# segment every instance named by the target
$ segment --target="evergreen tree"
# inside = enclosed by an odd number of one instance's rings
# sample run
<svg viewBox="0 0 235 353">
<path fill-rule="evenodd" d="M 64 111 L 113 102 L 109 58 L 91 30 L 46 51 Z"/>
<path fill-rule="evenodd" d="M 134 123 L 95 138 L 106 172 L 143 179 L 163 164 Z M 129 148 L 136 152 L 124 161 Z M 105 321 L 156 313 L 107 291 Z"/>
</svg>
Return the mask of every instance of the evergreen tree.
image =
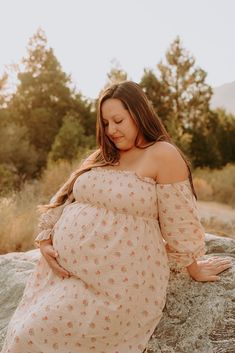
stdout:
<svg viewBox="0 0 235 353">
<path fill-rule="evenodd" d="M 82 125 L 84 128 L 84 132 L 85 136 L 95 139 L 96 131 L 96 112 L 95 101 L 85 98 L 79 93 L 74 92 L 73 96 L 73 100 L 70 111 L 68 112 L 72 112 L 73 115 L 78 116 L 79 116 L 79 120 Z"/>
<path fill-rule="evenodd" d="M 148 97 L 152 102 L 155 109 L 176 144 L 183 149 L 186 154 L 190 155 L 193 152 L 191 146 L 193 135 L 197 131 L 201 134 L 201 130 L 205 128 L 210 111 L 209 104 L 212 93 L 211 87 L 205 83 L 206 73 L 200 68 L 195 66 L 195 60 L 183 47 L 178 36 L 170 46 L 166 53 L 165 64 L 162 60 L 157 66 L 158 70 L 157 76 L 152 70 L 145 69 L 140 84 L 146 93 Z"/>
<path fill-rule="evenodd" d="M 170 99 L 170 93 L 169 88 L 165 85 L 158 79 L 156 74 L 150 69 L 144 69 L 144 73 L 141 79 L 140 84 L 143 90 L 146 94 L 148 98 L 151 102 L 155 111 L 163 122 L 169 132 L 171 127 L 170 123 L 169 118 L 172 114 L 172 109 Z"/>
<path fill-rule="evenodd" d="M 18 123 L 28 128 L 30 141 L 38 150 L 49 151 L 56 135 L 62 123 L 63 116 L 65 115 L 70 102 L 70 90 L 68 86 L 70 81 L 69 77 L 64 73 L 51 48 L 47 48 L 47 40 L 43 31 L 39 29 L 36 34 L 29 40 L 28 53 L 27 57 L 23 59 L 24 71 L 18 74 L 19 84 L 11 102 L 11 108 L 14 113 L 13 119 Z"/>
<path fill-rule="evenodd" d="M 214 115 L 215 113 L 215 131 L 214 133 L 218 142 L 219 149 L 222 157 L 222 161 L 223 165 L 227 164 L 228 163 L 234 163 L 235 161 L 235 117 L 234 115 L 230 113 L 226 113 L 225 109 L 220 108 L 215 110 Z"/>
<path fill-rule="evenodd" d="M 128 75 L 121 67 L 120 63 L 115 59 L 114 58 L 111 62 L 112 66 L 110 70 L 107 74 L 107 82 L 105 86 L 106 87 L 113 83 L 117 83 L 120 82 L 125 81 L 128 79 Z"/>
<path fill-rule="evenodd" d="M 58 160 L 63 159 L 71 161 L 76 159 L 78 155 L 81 156 L 82 152 L 88 149 L 93 147 L 95 145 L 94 140 L 94 136 L 85 136 L 85 129 L 81 122 L 78 115 L 73 115 L 69 114 L 65 116 L 62 127 L 56 137 L 51 150 L 49 154 L 49 162 Z"/>
<path fill-rule="evenodd" d="M 9 97 L 6 93 L 8 79 L 8 75 L 4 73 L 0 80 L 0 142 L 1 140 L 0 149 L 0 185 L 1 195 L 3 195 L 13 188 L 19 188 L 27 175 L 32 175 L 35 171 L 35 166 L 34 162 L 35 158 L 35 151 L 32 145 L 30 145 L 29 141 L 27 128 L 19 125 L 11 121 L 11 116 L 8 107 L 8 103 Z"/>
<path fill-rule="evenodd" d="M 87 134 L 93 132 L 95 128 L 94 118 L 91 112 L 91 104 L 84 101 L 82 95 L 71 88 L 71 80 L 69 76 L 63 72 L 60 64 L 54 54 L 52 48 L 48 48 L 47 41 L 45 34 L 40 28 L 35 35 L 29 41 L 27 57 L 23 59 L 24 70 L 18 74 L 19 84 L 9 106 L 13 121 L 28 129 L 29 142 L 35 147 L 38 157 L 36 160 L 38 173 L 46 164 L 48 154 L 63 123 L 63 120 L 67 113 L 73 111 L 83 117 L 83 121 L 86 125 L 85 129 Z"/>
<path fill-rule="evenodd" d="M 169 50 L 166 53 L 166 63 L 160 62 L 158 66 L 160 73 L 160 80 L 164 88 L 164 91 L 168 92 L 171 106 L 170 118 L 169 118 L 178 136 L 181 137 L 186 132 L 192 133 L 194 128 L 201 128 L 209 111 L 209 104 L 212 93 L 211 87 L 205 82 L 206 76 L 206 72 L 200 68 L 195 66 L 195 59 L 183 48 L 179 37 L 177 37 L 171 45 Z"/>
<path fill-rule="evenodd" d="M 191 150 L 192 160 L 195 167 L 200 166 L 200 167 L 207 166 L 211 168 L 218 168 L 223 166 L 229 163 L 235 163 L 235 117 L 231 114 L 227 114 L 224 109 L 218 109 L 210 112 L 206 121 L 202 129 L 194 130 L 191 146 Z"/>
<path fill-rule="evenodd" d="M 207 114 L 207 118 L 204 124 L 203 129 L 194 129 L 192 136 L 190 147 L 190 153 L 192 162 L 194 167 L 205 167 L 216 168 L 220 167 L 223 163 L 222 159 L 222 155 L 220 149 L 218 137 L 218 128 L 219 128 L 218 124 L 219 122 L 217 114 L 211 111 Z"/>
<path fill-rule="evenodd" d="M 36 169 L 35 161 L 37 158 L 37 154 L 34 147 L 30 143 L 28 137 L 28 133 L 27 128 L 16 124 L 13 122 L 6 124 L 0 124 L 0 138 L 1 142 L 0 149 L 0 189 L 4 192 L 8 191 L 8 189 L 19 189 L 22 185 L 22 184 L 26 179 L 35 175 Z"/>
</svg>

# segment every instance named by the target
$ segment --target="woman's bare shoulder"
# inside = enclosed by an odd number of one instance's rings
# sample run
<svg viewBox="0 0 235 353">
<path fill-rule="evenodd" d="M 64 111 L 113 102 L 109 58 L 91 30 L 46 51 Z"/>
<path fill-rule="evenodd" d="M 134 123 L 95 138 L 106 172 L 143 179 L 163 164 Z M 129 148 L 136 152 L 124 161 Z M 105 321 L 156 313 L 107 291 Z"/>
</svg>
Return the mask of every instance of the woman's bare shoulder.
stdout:
<svg viewBox="0 0 235 353">
<path fill-rule="evenodd" d="M 172 144 L 168 142 L 163 141 L 159 141 L 152 145 L 151 154 L 152 152 L 151 159 L 155 169 L 156 179 L 158 183 L 172 183 L 184 180 L 188 178 L 188 169 L 186 163 L 178 149 Z"/>
<path fill-rule="evenodd" d="M 156 141 L 152 146 L 152 150 L 153 150 L 155 154 L 160 154 L 165 153 L 163 154 L 169 153 L 167 154 L 172 153 L 177 151 L 178 152 L 177 148 L 172 144 L 170 142 L 164 141 Z"/>
</svg>

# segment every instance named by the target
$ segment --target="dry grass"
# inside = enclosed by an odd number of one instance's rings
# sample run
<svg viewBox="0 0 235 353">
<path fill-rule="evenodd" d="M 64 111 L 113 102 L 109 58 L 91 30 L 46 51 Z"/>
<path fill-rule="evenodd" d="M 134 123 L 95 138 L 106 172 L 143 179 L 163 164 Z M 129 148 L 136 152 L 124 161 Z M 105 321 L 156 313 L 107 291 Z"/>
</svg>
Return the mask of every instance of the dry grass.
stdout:
<svg viewBox="0 0 235 353">
<path fill-rule="evenodd" d="M 199 200 L 210 201 L 215 201 L 219 202 L 235 207 L 235 164 L 227 164 L 223 169 L 217 170 L 211 170 L 207 168 L 200 168 L 196 169 L 193 173 L 194 182 L 196 191 L 198 195 Z"/>
<path fill-rule="evenodd" d="M 235 239 L 235 217 L 233 221 L 229 222 L 219 220 L 219 219 L 212 216 L 208 219 L 204 218 L 201 219 L 201 222 L 204 228 L 207 233 L 215 234 L 219 236 L 228 237 Z"/>
<path fill-rule="evenodd" d="M 217 170 L 211 170 L 207 168 L 200 168 L 196 169 L 193 173 L 194 184 L 197 194 L 199 200 L 208 201 L 212 201 L 216 202 L 221 203 L 221 205 L 217 204 L 219 209 L 221 206 L 221 213 L 223 209 L 223 205 L 228 205 L 234 208 L 235 206 L 235 164 L 227 164 L 223 169 Z M 231 217 L 231 210 L 227 212 L 230 217 L 226 217 L 225 215 L 207 215 L 206 217 L 202 217 L 201 220 L 206 232 L 216 234 L 222 236 L 227 236 L 231 237 L 235 239 L 235 209 L 234 212 L 234 217 Z M 210 208 L 209 204 L 207 208 Z"/>
<path fill-rule="evenodd" d="M 7 198 L 2 198 L 0 202 L 0 215 L 1 213 L 0 222 L 0 252 L 1 254 L 14 251 L 25 251 L 33 248 L 33 242 L 35 229 L 35 225 L 37 220 L 37 215 L 35 211 L 36 207 L 36 202 L 37 184 L 26 184 L 22 191 L 14 194 Z"/>
<path fill-rule="evenodd" d="M 48 202 L 49 200 L 58 190 L 64 183 L 72 172 L 78 168 L 79 164 L 79 162 L 75 162 L 71 164 L 69 162 L 65 161 L 60 161 L 58 162 L 53 164 L 48 166 L 48 167 L 44 172 L 40 180 L 40 198 L 42 198 L 42 202 Z"/>
<path fill-rule="evenodd" d="M 43 174 L 41 179 L 32 183 L 26 183 L 21 191 L 0 199 L 0 254 L 16 251 L 26 251 L 34 248 L 34 239 L 36 235 L 38 219 L 37 205 L 39 204 L 48 203 L 50 199 L 63 184 L 69 176 L 79 165 L 79 161 L 75 162 L 71 164 L 67 162 L 61 161 L 48 167 Z"/>
<path fill-rule="evenodd" d="M 202 215 L 201 219 L 201 222 L 207 234 L 208 233 L 215 234 L 220 236 L 223 237 L 227 237 L 235 239 L 235 215 L 234 213 L 234 217 L 229 219 L 224 219 L 219 217 L 215 217 L 214 215 L 203 217 Z"/>
</svg>

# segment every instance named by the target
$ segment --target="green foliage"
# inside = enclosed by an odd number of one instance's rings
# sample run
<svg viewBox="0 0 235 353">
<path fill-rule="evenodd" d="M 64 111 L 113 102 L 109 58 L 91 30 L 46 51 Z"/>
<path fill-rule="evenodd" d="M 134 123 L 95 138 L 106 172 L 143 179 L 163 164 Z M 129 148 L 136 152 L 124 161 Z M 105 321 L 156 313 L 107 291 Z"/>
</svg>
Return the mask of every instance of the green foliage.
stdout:
<svg viewBox="0 0 235 353">
<path fill-rule="evenodd" d="M 203 167 L 208 166 L 212 168 L 214 168 L 219 167 L 221 162 L 221 158 L 217 145 L 216 141 L 213 135 L 209 135 L 201 134 L 199 130 L 193 134 L 192 141 L 190 146 L 191 152 L 191 160 L 193 164 L 194 167 L 199 167 L 199 166 Z"/>
<path fill-rule="evenodd" d="M 169 119 L 172 113 L 170 98 L 170 93 L 169 88 L 160 81 L 151 69 L 144 69 L 144 74 L 141 79 L 140 85 L 150 101 L 152 102 L 153 107 L 158 115 L 161 119 L 170 133 L 170 121 Z"/>
<path fill-rule="evenodd" d="M 235 158 L 235 117 L 230 114 L 226 114 L 223 110 L 211 111 L 209 105 L 212 94 L 212 88 L 205 82 L 207 73 L 195 65 L 195 60 L 182 46 L 180 39 L 177 37 L 171 45 L 169 49 L 166 53 L 165 63 L 161 62 L 157 65 L 159 74 L 158 76 L 151 70 L 144 70 L 144 74 L 140 82 L 140 84 L 152 103 L 155 110 L 169 132 L 175 142 L 188 156 L 191 160 L 194 167 L 203 166 L 207 166 L 214 168 L 222 166 L 229 162 L 233 162 Z"/>
<path fill-rule="evenodd" d="M 74 97 L 73 103 L 69 112 L 68 111 L 69 114 L 78 115 L 82 125 L 83 125 L 84 129 L 84 133 L 88 138 L 88 136 L 93 138 L 96 134 L 96 109 L 95 102 L 84 98 L 81 99 L 81 95 L 79 94 L 75 94 Z"/>
<path fill-rule="evenodd" d="M 211 168 L 216 168 L 221 167 L 227 164 L 235 161 L 235 117 L 231 114 L 227 114 L 222 108 L 217 110 L 209 113 L 205 122 L 205 123 L 201 129 L 194 129 L 193 136 L 191 146 L 191 153 L 194 167 L 200 167 L 207 166 Z"/>
<path fill-rule="evenodd" d="M 227 113 L 226 113 L 224 109 L 218 109 L 215 111 L 216 121 L 216 137 L 221 155 L 221 161 L 222 161 L 221 165 L 224 165 L 228 163 L 235 162 L 235 116 L 231 114 Z"/>
<path fill-rule="evenodd" d="M 214 112 L 209 112 L 202 128 L 195 128 L 192 134 L 192 139 L 190 147 L 190 153 L 192 162 L 194 167 L 205 167 L 207 166 L 211 168 L 219 168 L 222 164 L 222 159 L 221 152 L 219 147 L 218 138 L 218 117 Z"/>
<path fill-rule="evenodd" d="M 72 116 L 79 114 L 80 118 L 81 128 L 84 129 L 83 134 L 87 137 L 86 141 L 89 147 L 94 139 L 95 129 L 95 120 L 93 103 L 83 99 L 82 95 L 71 88 L 71 81 L 69 76 L 63 72 L 60 64 L 54 54 L 53 50 L 48 47 L 45 33 L 39 29 L 35 35 L 29 41 L 27 57 L 23 59 L 24 70 L 18 73 L 19 82 L 17 89 L 8 105 L 8 120 L 10 124 L 13 123 L 27 131 L 27 137 L 25 134 L 25 144 L 29 145 L 28 149 L 24 148 L 27 168 L 33 167 L 34 171 L 34 176 L 39 175 L 47 163 L 49 153 L 54 145 L 53 153 L 55 153 L 55 140 L 64 122 L 64 118 L 69 114 Z M 32 172 L 29 170 L 25 172 L 28 178 L 32 177 Z M 61 147 L 63 146 L 61 132 L 59 138 Z M 24 172 L 17 168 L 18 173 Z M 32 160 L 35 166 L 30 166 Z M 70 159 L 71 150 L 68 154 Z M 58 154 L 58 145 L 56 149 Z M 56 143 L 58 144 L 58 138 Z"/>
<path fill-rule="evenodd" d="M 60 65 L 54 55 L 53 50 L 47 47 L 47 41 L 44 32 L 40 30 L 29 40 L 28 55 L 23 61 L 25 69 L 18 74 L 19 84 L 9 106 L 11 113 L 11 120 L 27 128 L 29 141 L 35 148 L 39 156 L 38 160 L 37 169 L 40 170 L 46 163 L 47 154 L 51 148 L 54 139 L 60 128 L 64 116 L 69 103 L 70 95 L 70 91 L 68 86 L 69 78 L 61 69 Z"/>
<path fill-rule="evenodd" d="M 174 125 L 178 127 L 178 133 L 181 134 L 190 129 L 193 129 L 203 124 L 205 114 L 207 114 L 209 107 L 209 103 L 212 94 L 212 90 L 210 86 L 206 84 L 205 80 L 207 75 L 205 71 L 200 68 L 195 66 L 195 60 L 183 47 L 178 36 L 171 45 L 170 48 L 166 53 L 166 64 L 160 62 L 158 66 L 160 73 L 161 82 L 168 89 L 172 112 L 173 113 L 171 118 L 176 121 Z"/>
<path fill-rule="evenodd" d="M 20 188 L 21 184 L 28 176 L 35 177 L 36 170 L 36 166 L 37 155 L 34 146 L 31 145 L 28 138 L 28 133 L 27 128 L 18 125 L 14 123 L 9 124 L 0 124 L 0 138 L 1 142 L 0 149 L 0 172 L 1 176 L 0 181 L 0 188 L 4 194 L 10 187 Z"/>
<path fill-rule="evenodd" d="M 157 65 L 159 72 L 159 78 L 157 78 L 152 70 L 145 70 L 140 83 L 166 127 L 175 142 L 186 152 L 189 150 L 189 146 L 184 144 L 183 141 L 190 141 L 189 136 L 185 137 L 183 134 L 192 135 L 194 129 L 202 126 L 205 118 L 209 111 L 209 103 L 212 92 L 211 88 L 205 83 L 206 73 L 201 69 L 195 66 L 195 59 L 187 53 L 187 52 L 182 46 L 180 39 L 177 37 L 171 45 L 169 49 L 166 53 L 165 63 L 161 62 Z"/>
<path fill-rule="evenodd" d="M 64 119 L 63 124 L 59 132 L 56 137 L 50 153 L 49 154 L 49 160 L 55 161 L 61 159 L 65 159 L 70 161 L 76 158 L 79 151 L 84 150 L 91 147 L 95 144 L 94 138 L 85 135 L 85 129 L 81 123 L 79 116 L 73 115 L 67 115 Z"/>
</svg>

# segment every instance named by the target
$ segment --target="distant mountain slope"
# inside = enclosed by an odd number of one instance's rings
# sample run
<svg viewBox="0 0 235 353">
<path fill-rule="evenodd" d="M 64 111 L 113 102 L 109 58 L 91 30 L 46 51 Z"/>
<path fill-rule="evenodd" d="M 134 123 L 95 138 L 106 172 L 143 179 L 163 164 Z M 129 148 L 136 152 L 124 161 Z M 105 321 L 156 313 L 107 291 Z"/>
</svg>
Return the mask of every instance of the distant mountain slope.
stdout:
<svg viewBox="0 0 235 353">
<path fill-rule="evenodd" d="M 232 83 L 227 83 L 221 86 L 213 88 L 214 93 L 212 97 L 211 104 L 211 108 L 214 109 L 218 107 L 222 107 L 226 109 L 226 111 L 235 114 L 235 82 L 230 82 Z"/>
</svg>

